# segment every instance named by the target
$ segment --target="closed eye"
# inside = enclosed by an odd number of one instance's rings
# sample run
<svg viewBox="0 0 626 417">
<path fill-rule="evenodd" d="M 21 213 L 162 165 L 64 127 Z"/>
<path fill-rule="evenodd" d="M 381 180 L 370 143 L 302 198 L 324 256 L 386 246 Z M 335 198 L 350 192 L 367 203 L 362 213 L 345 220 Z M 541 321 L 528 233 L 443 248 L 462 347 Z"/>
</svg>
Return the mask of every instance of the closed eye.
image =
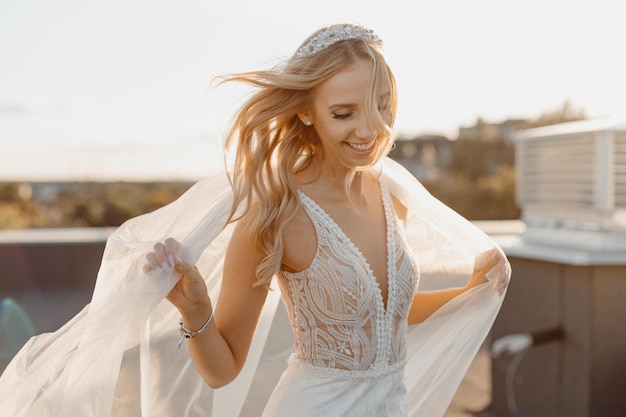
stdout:
<svg viewBox="0 0 626 417">
<path fill-rule="evenodd" d="M 349 113 L 333 113 L 333 118 L 338 119 L 344 119 L 349 117 L 353 115 L 353 113 L 351 112 Z"/>
</svg>

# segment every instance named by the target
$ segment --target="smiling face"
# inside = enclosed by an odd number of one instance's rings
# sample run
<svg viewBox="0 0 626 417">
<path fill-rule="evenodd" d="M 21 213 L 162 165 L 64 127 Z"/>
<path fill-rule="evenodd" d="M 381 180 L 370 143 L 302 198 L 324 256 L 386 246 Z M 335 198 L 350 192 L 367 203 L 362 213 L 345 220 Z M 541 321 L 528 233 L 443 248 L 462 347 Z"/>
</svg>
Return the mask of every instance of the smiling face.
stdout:
<svg viewBox="0 0 626 417">
<path fill-rule="evenodd" d="M 347 169 L 361 169 L 366 168 L 377 162 L 386 151 L 389 133 L 377 129 L 372 110 L 368 110 L 368 93 L 373 74 L 373 65 L 369 60 L 359 59 L 356 63 L 345 70 L 336 74 L 317 87 L 314 93 L 311 111 L 298 114 L 303 122 L 311 121 L 320 139 L 322 148 L 323 162 Z M 388 99 L 388 92 L 382 92 L 376 101 L 378 108 L 373 111 L 382 115 L 386 123 L 390 122 L 391 115 L 387 115 Z"/>
</svg>

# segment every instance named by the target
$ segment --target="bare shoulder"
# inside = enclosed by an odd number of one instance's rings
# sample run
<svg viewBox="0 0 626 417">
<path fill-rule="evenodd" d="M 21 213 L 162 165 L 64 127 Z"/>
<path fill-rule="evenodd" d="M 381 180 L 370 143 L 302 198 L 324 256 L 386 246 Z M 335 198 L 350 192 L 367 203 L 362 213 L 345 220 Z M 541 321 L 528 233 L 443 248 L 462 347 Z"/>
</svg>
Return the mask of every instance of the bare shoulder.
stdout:
<svg viewBox="0 0 626 417">
<path fill-rule="evenodd" d="M 254 219 L 258 216 L 259 208 L 254 206 L 238 220 L 234 227 L 233 233 L 230 238 L 226 255 L 227 260 L 232 257 L 237 260 L 236 262 L 249 264 L 250 267 L 256 269 L 256 267 L 261 261 L 263 256 L 257 244 L 257 240 L 254 230 Z"/>
</svg>

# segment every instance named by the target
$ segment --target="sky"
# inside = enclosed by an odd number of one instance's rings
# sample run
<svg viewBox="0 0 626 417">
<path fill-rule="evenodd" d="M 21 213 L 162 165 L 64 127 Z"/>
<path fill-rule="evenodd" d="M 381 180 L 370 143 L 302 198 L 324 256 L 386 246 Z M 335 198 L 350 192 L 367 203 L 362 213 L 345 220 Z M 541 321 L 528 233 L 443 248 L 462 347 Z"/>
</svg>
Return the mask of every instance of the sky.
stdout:
<svg viewBox="0 0 626 417">
<path fill-rule="evenodd" d="M 102 0 L 0 0 L 0 178 L 108 178 L 129 176 L 200 177 L 220 166 L 218 143 L 226 123 L 248 90 L 234 85 L 217 86 L 210 80 L 221 74 L 271 67 L 290 55 L 307 36 L 320 27 L 337 22 L 359 23 L 372 28 L 383 40 L 386 57 L 397 78 L 399 92 L 398 135 L 409 137 L 426 132 L 454 137 L 459 126 L 472 125 L 478 117 L 494 123 L 509 118 L 531 118 L 561 106 L 567 100 L 593 117 L 622 115 L 626 93 L 626 60 L 623 43 L 626 33 L 619 2 L 611 0 L 473 0 L 377 0 L 319 0 L 314 2 L 234 0 Z"/>
</svg>

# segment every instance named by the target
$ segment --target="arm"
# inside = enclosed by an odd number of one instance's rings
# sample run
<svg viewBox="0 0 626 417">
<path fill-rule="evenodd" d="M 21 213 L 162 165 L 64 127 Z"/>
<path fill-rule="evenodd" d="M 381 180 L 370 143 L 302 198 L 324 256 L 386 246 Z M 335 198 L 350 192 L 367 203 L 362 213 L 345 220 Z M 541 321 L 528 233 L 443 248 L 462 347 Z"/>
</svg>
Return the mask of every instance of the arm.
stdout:
<svg viewBox="0 0 626 417">
<path fill-rule="evenodd" d="M 476 258 L 473 272 L 467 284 L 463 287 L 436 291 L 418 292 L 414 295 L 413 301 L 409 311 L 408 320 L 409 325 L 421 323 L 429 317 L 436 311 L 444 305 L 456 297 L 475 287 L 488 281 L 486 275 L 491 270 L 497 266 L 501 266 L 507 262 L 503 254 L 500 253 L 499 249 L 495 248 L 481 254 Z M 396 197 L 392 195 L 392 201 L 398 218 L 405 227 L 408 215 L 408 210 Z M 503 293 L 506 287 L 508 278 L 506 274 L 502 274 L 496 284 L 497 290 L 500 295 Z"/>
<path fill-rule="evenodd" d="M 249 226 L 244 218 L 236 226 L 228 246 L 224 263 L 223 279 L 218 302 L 214 312 L 214 319 L 203 333 L 197 335 L 187 341 L 188 350 L 195 367 L 208 385 L 214 388 L 222 387 L 232 381 L 240 372 L 245 362 L 247 355 L 267 293 L 267 288 L 253 287 L 256 267 L 262 258 L 251 235 Z M 197 269 L 177 258 L 178 243 L 172 239 L 168 239 L 162 244 L 156 244 L 153 252 L 147 256 L 150 265 L 161 260 L 175 260 L 175 269 L 183 275 L 166 298 L 180 311 L 185 328 L 198 331 L 207 320 L 213 308 L 203 279 Z"/>
<path fill-rule="evenodd" d="M 478 256 L 471 276 L 468 282 L 464 287 L 435 291 L 421 292 L 417 292 L 414 297 L 409 312 L 408 320 L 409 324 L 417 324 L 422 322 L 432 315 L 436 311 L 454 298 L 479 285 L 488 282 L 486 275 L 489 271 L 498 266 L 503 262 L 506 262 L 498 249 L 494 248 Z M 499 280 L 497 284 L 498 293 L 502 294 L 505 284 Z"/>
</svg>

